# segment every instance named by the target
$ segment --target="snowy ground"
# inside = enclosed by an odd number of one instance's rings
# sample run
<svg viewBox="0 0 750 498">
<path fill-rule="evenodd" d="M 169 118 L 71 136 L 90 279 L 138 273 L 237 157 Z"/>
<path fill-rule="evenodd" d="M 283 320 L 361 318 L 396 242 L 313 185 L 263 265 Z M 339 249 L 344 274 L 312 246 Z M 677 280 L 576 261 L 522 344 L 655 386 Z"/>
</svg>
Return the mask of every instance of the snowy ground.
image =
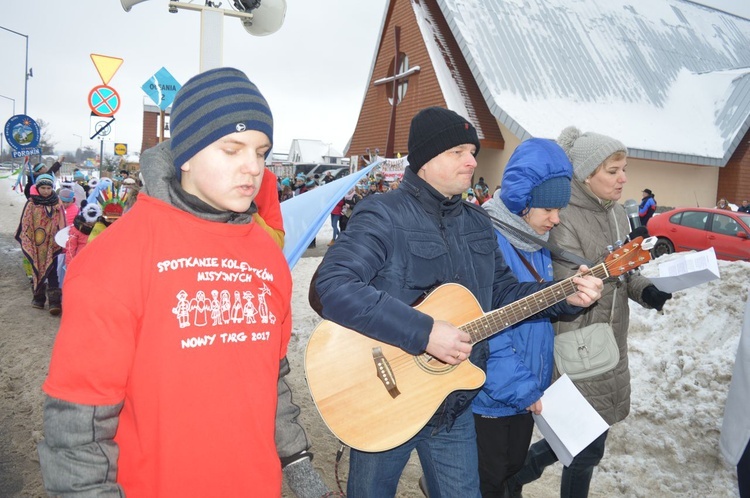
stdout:
<svg viewBox="0 0 750 498">
<path fill-rule="evenodd" d="M 611 428 L 605 457 L 593 476 L 591 498 L 619 496 L 641 498 L 663 496 L 706 497 L 737 497 L 735 470 L 720 458 L 718 442 L 724 405 L 740 332 L 744 302 L 748 297 L 750 262 L 718 262 L 722 279 L 676 293 L 661 313 L 631 305 L 630 362 L 633 383 L 632 412 L 627 419 Z M 42 437 L 41 389 L 58 320 L 45 312 L 30 309 L 31 294 L 22 271 L 20 251 L 12 239 L 25 198 L 10 189 L 10 180 L 0 180 L 0 285 L 4 292 L 0 304 L 0 496 L 44 497 L 34 444 Z M 319 320 L 307 303 L 308 284 L 331 236 L 331 226 L 326 222 L 317 237 L 318 249 L 308 251 L 294 269 L 294 336 L 290 346 L 291 378 L 297 401 L 303 408 L 302 422 L 308 430 L 315 455 L 314 464 L 331 488 L 336 490 L 335 457 L 339 445 L 319 417 L 305 385 L 303 360 L 306 341 Z M 561 466 L 549 469 L 539 481 L 524 488 L 525 498 L 556 497 Z M 416 481 L 421 473 L 416 456 L 405 469 L 398 496 L 421 497 Z M 339 480 L 346 480 L 348 456 L 345 451 L 338 470 Z M 655 275 L 658 269 L 653 261 L 642 269 L 645 275 Z"/>
</svg>

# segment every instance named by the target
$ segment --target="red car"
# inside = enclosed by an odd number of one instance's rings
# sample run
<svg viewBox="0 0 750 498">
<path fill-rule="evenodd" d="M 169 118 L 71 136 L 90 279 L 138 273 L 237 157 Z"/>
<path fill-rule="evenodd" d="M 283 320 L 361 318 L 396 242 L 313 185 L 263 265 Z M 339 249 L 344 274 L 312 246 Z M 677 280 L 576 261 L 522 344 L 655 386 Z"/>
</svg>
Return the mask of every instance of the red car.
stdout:
<svg viewBox="0 0 750 498">
<path fill-rule="evenodd" d="M 652 251 L 654 257 L 675 252 L 695 250 L 699 251 L 714 247 L 717 259 L 750 261 L 750 214 L 710 208 L 678 208 L 653 216 L 646 225 L 650 235 L 658 237 L 658 241 Z"/>
</svg>

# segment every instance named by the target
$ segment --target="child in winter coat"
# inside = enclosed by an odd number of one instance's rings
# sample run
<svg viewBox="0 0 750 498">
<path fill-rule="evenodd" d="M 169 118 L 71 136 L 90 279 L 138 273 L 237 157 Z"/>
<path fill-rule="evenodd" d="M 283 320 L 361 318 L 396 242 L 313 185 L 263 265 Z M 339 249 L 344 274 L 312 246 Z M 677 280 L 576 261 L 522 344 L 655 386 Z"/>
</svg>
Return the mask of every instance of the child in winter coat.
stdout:
<svg viewBox="0 0 750 498">
<path fill-rule="evenodd" d="M 93 227 L 102 214 L 101 207 L 97 202 L 90 204 L 86 204 L 75 218 L 70 230 L 66 248 L 66 267 L 69 266 L 75 256 L 86 246 Z"/>
</svg>

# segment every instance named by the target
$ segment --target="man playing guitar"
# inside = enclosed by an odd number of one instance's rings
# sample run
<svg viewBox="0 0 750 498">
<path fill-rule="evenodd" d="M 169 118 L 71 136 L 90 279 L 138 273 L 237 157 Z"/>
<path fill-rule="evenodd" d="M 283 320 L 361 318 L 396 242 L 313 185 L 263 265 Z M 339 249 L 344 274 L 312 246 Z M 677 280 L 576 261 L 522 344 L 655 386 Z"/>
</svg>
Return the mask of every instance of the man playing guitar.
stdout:
<svg viewBox="0 0 750 498">
<path fill-rule="evenodd" d="M 473 343 L 471 334 L 447 320 L 431 316 L 410 305 L 441 284 L 456 283 L 468 289 L 485 312 L 500 308 L 556 284 L 549 283 L 519 283 L 506 265 L 496 243 L 490 220 L 479 207 L 462 201 L 460 194 L 470 188 L 480 144 L 474 125 L 456 113 L 436 106 L 422 110 L 412 119 L 409 137 L 409 166 L 398 189 L 378 196 L 370 196 L 358 204 L 345 231 L 327 252 L 313 284 L 320 301 L 323 318 L 414 355 L 426 355 L 430 360 L 421 366 L 430 370 L 432 361 L 457 368 L 468 359 L 479 368 L 484 368 L 488 354 L 486 341 Z M 395 497 L 399 479 L 413 449 L 417 449 L 431 497 L 480 497 L 474 423 L 470 405 L 478 389 L 454 391 L 447 395 L 427 423 L 406 441 L 384 451 L 351 450 L 347 495 L 354 497 Z M 536 318 L 576 313 L 601 298 L 602 280 L 581 267 L 582 276 L 572 278 L 567 298 L 537 313 Z M 384 362 L 379 368 L 385 372 L 399 369 L 398 361 Z M 396 400 L 400 399 L 398 388 L 389 393 Z M 456 303 L 447 303 L 441 308 L 452 308 Z"/>
</svg>

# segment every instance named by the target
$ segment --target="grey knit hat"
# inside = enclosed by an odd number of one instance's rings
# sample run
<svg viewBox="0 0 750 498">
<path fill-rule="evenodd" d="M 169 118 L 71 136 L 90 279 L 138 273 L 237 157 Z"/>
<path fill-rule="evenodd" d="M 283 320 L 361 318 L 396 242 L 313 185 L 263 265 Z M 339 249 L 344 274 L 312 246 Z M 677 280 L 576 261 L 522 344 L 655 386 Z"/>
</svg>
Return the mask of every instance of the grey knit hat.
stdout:
<svg viewBox="0 0 750 498">
<path fill-rule="evenodd" d="M 582 133 L 579 129 L 573 126 L 569 126 L 562 131 L 557 141 L 573 164 L 575 178 L 582 182 L 589 177 L 606 159 L 616 152 L 621 151 L 627 154 L 627 148 L 619 141 L 607 136 L 591 132 Z"/>
<path fill-rule="evenodd" d="M 422 110 L 413 117 L 410 126 L 410 131 L 408 141 L 408 160 L 410 169 L 417 173 L 422 166 L 436 156 L 456 146 L 466 144 L 474 144 L 476 148 L 475 155 L 479 152 L 480 144 L 475 127 L 467 120 L 453 111 L 439 107 L 430 107 Z"/>
<path fill-rule="evenodd" d="M 180 88 L 175 97 L 170 116 L 171 146 L 177 177 L 181 178 L 181 166 L 203 149 L 217 140 L 232 133 L 248 130 L 256 130 L 266 134 L 272 144 L 273 138 L 273 118 L 267 102 L 256 86 L 247 77 L 243 72 L 233 68 L 217 68 L 196 75 Z"/>
</svg>

